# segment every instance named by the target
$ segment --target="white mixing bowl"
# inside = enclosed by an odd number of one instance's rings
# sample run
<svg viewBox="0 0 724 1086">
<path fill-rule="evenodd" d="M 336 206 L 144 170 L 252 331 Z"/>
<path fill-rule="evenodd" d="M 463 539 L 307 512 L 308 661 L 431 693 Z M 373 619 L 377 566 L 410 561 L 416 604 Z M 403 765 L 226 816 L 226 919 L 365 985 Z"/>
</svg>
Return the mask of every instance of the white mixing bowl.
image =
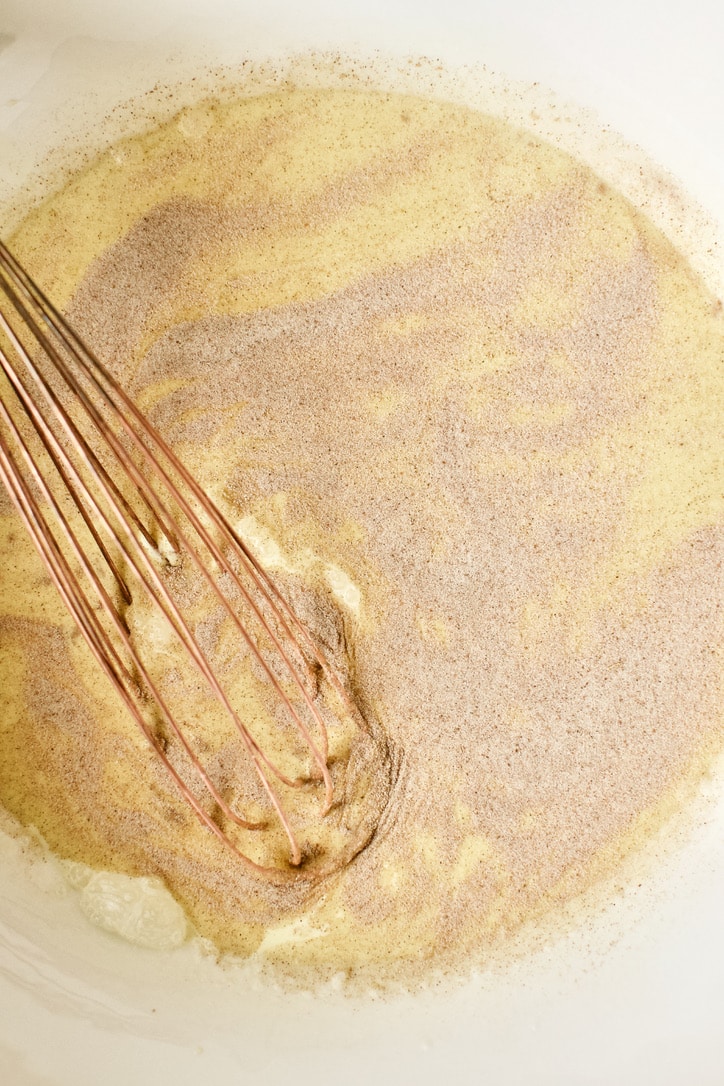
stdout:
<svg viewBox="0 0 724 1086">
<path fill-rule="evenodd" d="M 724 778 L 712 776 L 680 842 L 654 865 L 642 889 L 628 890 L 595 920 L 499 975 L 478 977 L 453 991 L 350 1002 L 333 993 L 316 996 L 282 994 L 254 982 L 252 973 L 224 972 L 192 945 L 166 955 L 130 947 L 87 925 L 73 895 L 49 867 L 28 866 L 7 841 L 0 852 L 0 1081 L 8 1086 L 161 1086 L 211 1082 L 270 1084 L 283 1083 L 490 1083 L 494 1086 L 720 1086 L 724 1081 L 724 924 Z M 62 144 L 66 156 L 114 105 L 160 81 L 179 79 L 208 63 L 229 65 L 310 48 L 440 58 L 449 74 L 435 76 L 433 64 L 417 72 L 439 94 L 490 101 L 514 115 L 517 102 L 486 69 L 554 91 L 558 103 L 574 102 L 599 114 L 582 122 L 579 110 L 540 108 L 541 126 L 556 115 L 559 137 L 637 195 L 631 161 L 604 123 L 673 174 L 714 220 L 724 223 L 724 147 L 722 140 L 724 10 L 718 2 L 649 0 L 507 0 L 365 0 L 365 4 L 335 0 L 153 0 L 3 0 L 0 17 L 0 233 L 6 235 L 19 211 L 12 196 L 33 175 L 35 162 Z M 676 237 L 720 289 L 724 267 L 705 214 L 688 212 L 667 182 L 661 184 L 659 221 L 684 223 Z M 107 139 L 144 120 L 121 112 L 106 121 Z M 551 103 L 539 87 L 527 99 Z M 388 66 L 387 80 L 411 78 Z"/>
</svg>

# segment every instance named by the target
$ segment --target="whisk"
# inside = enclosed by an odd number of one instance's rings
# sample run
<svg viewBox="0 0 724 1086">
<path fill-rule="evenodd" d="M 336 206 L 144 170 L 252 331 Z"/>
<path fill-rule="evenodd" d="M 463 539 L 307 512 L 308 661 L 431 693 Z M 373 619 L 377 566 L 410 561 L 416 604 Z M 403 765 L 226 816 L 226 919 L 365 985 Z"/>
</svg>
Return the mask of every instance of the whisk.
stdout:
<svg viewBox="0 0 724 1086">
<path fill-rule="evenodd" d="M 123 389 L 1 242 L 0 364 L 6 379 L 0 400 L 0 476 L 53 581 L 89 647 L 183 797 L 207 829 L 254 871 L 273 879 L 283 867 L 299 870 L 305 858 L 280 792 L 311 788 L 320 819 L 325 819 L 335 803 L 328 725 L 336 712 L 351 719 L 361 733 L 366 727 L 323 649 L 226 518 Z M 205 767 L 182 721 L 183 707 L 174 707 L 149 659 L 148 645 L 131 631 L 132 603 L 141 600 L 163 616 L 208 694 L 232 724 L 287 843 L 287 859 L 269 864 L 240 845 L 230 826 L 261 832 L 269 822 L 237 810 Z M 296 776 L 265 751 L 242 716 L 186 610 L 178 572 L 182 567 L 208 593 L 258 675 L 263 679 L 297 738 L 293 746 L 306 752 L 308 770 Z M 321 682 L 333 693 L 334 714 L 319 694 Z"/>
</svg>

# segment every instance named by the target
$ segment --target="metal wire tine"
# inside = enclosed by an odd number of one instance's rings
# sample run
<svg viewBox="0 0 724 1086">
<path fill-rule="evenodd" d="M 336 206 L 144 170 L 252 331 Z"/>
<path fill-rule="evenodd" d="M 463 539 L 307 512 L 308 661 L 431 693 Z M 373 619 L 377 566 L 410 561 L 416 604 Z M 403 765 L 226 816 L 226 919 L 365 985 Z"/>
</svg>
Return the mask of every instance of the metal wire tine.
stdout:
<svg viewBox="0 0 724 1086">
<path fill-rule="evenodd" d="M 96 620 L 91 606 L 64 558 L 53 536 L 24 484 L 13 458 L 0 433 L 0 476 L 55 585 L 92 653 L 122 698 L 126 706 L 150 743 L 185 800 L 200 820 L 237 858 L 270 881 L 281 882 L 279 869 L 257 863 L 244 853 L 207 813 L 176 770 L 139 710 L 137 702 L 127 688 L 126 682 L 133 684 L 132 677 L 120 660 L 102 628 Z M 262 828 L 264 824 L 250 824 L 249 828 Z"/>
<path fill-rule="evenodd" d="M 295 627 L 319 665 L 329 677 L 337 691 L 349 706 L 349 698 L 326 658 L 269 577 L 217 507 L 208 497 L 158 432 L 143 416 L 112 375 L 82 340 L 49 299 L 0 241 L 0 262 L 31 301 L 38 306 L 48 327 L 59 344 L 74 356 L 110 407 L 117 412 L 127 433 L 151 461 L 209 549 L 213 543 L 191 508 L 149 448 L 118 409 L 117 400 L 121 400 L 141 430 L 161 451 L 188 486 L 208 516 L 222 532 L 227 541 L 242 559 L 257 588 L 267 601 L 280 624 L 304 661 L 304 653 L 289 624 Z M 265 627 L 314 716 L 322 736 L 325 762 L 328 752 L 328 736 L 326 726 L 308 695 L 306 688 L 273 631 L 268 627 L 234 570 L 214 545 L 212 552 L 217 561 L 233 579 L 245 600 Z M 96 379 L 98 375 L 107 383 L 113 395 Z"/>
<path fill-rule="evenodd" d="M 24 361 L 28 371 L 51 404 L 55 413 L 66 432 L 82 447 L 85 458 L 93 464 L 97 472 L 102 475 L 118 501 L 124 508 L 128 516 L 151 547 L 155 549 L 156 543 L 151 533 L 114 482 L 44 376 L 32 361 L 24 345 L 1 312 L 0 321 L 17 353 Z M 24 318 L 40 344 L 45 348 L 44 338 L 41 330 L 27 311 L 18 307 L 9 291 L 6 283 L 0 281 L 0 286 L 13 301 L 18 312 L 21 316 L 25 313 Z"/>
<path fill-rule="evenodd" d="M 131 642 L 128 630 L 79 542 L 75 533 L 63 513 L 44 476 L 4 403 L 0 402 L 0 415 L 15 439 L 32 476 L 44 497 L 52 508 L 64 536 L 71 547 L 84 572 L 91 582 L 106 613 L 113 623 L 145 685 L 161 709 L 165 721 L 180 741 L 207 789 L 226 815 L 239 825 L 249 829 L 263 828 L 264 823 L 253 823 L 243 819 L 226 804 L 201 765 L 169 710 L 164 699 Z M 26 498 L 34 512 L 34 517 L 57 549 L 55 539 L 29 490 L 25 486 Z M 129 681 L 133 683 L 132 677 L 122 664 L 112 644 L 102 630 L 103 639 L 107 651 L 123 667 Z M 15 474 L 22 485 L 22 477 L 9 450 L 5 454 L 11 466 L 15 466 Z M 72 582 L 77 585 L 77 578 L 71 573 Z"/>
<path fill-rule="evenodd" d="M 0 327 L 13 349 L 12 359 L 0 346 L 2 368 L 42 447 L 41 461 L 35 460 L 5 404 L 0 417 L 13 436 L 34 486 L 28 485 L 0 431 L 0 474 L 54 581 L 92 651 L 181 792 L 202 822 L 240 858 L 270 879 L 279 877 L 279 868 L 267 868 L 246 855 L 207 811 L 169 760 L 159 734 L 150 727 L 145 699 L 150 696 L 168 733 L 174 735 L 208 794 L 229 822 L 247 829 L 263 828 L 236 813 L 214 786 L 135 646 L 126 619 L 84 551 L 74 512 L 70 521 L 43 476 L 47 463 L 52 465 L 113 576 L 122 600 L 131 605 L 137 578 L 241 738 L 252 767 L 288 841 L 291 865 L 301 864 L 301 850 L 273 780 L 295 789 L 307 782 L 289 775 L 267 754 L 236 711 L 205 650 L 186 617 L 179 586 L 205 584 L 267 680 L 303 741 L 324 787 L 322 815 L 331 809 L 334 796 L 329 764 L 329 737 L 311 661 L 322 671 L 356 723 L 360 717 L 342 683 L 320 647 L 256 558 L 154 427 L 0 241 L 0 285 L 22 324 L 22 333 L 0 312 Z M 181 572 L 165 578 L 145 543 L 162 556 L 157 530 L 181 560 Z M 38 506 L 35 487 L 54 513 L 66 551 L 69 547 L 74 559 L 71 565 Z M 152 519 L 149 529 L 127 498 L 131 484 Z M 93 591 L 94 605 L 76 577 L 75 562 Z M 259 643 L 245 620 L 252 615 L 264 637 Z M 92 446 L 96 439 L 110 451 L 101 459 Z"/>
<path fill-rule="evenodd" d="M 304 660 L 304 654 L 290 626 L 296 629 L 310 652 L 350 712 L 356 714 L 355 709 L 349 696 L 326 657 L 310 634 L 276 586 L 273 580 L 260 564 L 235 531 L 221 511 L 215 509 L 226 537 L 243 556 L 252 568 L 254 573 L 264 585 L 276 604 L 272 600 L 272 606 L 283 629 L 298 647 L 298 651 Z"/>
<path fill-rule="evenodd" d="M 214 693 L 232 717 L 254 763 L 261 783 L 275 809 L 288 838 L 294 863 L 299 863 L 300 857 L 298 845 L 282 807 L 263 770 L 260 761 L 267 765 L 286 784 L 293 788 L 296 783 L 280 772 L 262 752 L 231 706 L 199 646 L 147 556 L 139 545 L 130 527 L 107 492 L 106 496 L 125 535 L 125 542 L 119 537 L 103 511 L 83 482 L 72 463 L 57 442 L 50 430 L 46 428 L 46 435 L 58 456 L 84 492 L 103 524 L 122 551 L 154 600 L 161 608 L 180 640 L 190 654 Z M 216 791 L 187 744 L 185 737 L 169 713 L 168 723 L 183 744 L 190 758 L 197 766 L 220 807 L 230 818 L 246 828 L 257 828 L 231 809 Z M 46 425 L 22 382 L 12 384 L 37 428 L 42 428 Z M 135 558 L 140 560 L 152 582 L 142 572 Z M 38 482 L 42 482 L 38 472 Z"/>
<path fill-rule="evenodd" d="M 36 426 L 36 431 L 74 504 L 81 516 L 112 574 L 122 598 L 127 605 L 131 603 L 132 597 L 126 582 L 96 528 L 81 497 L 54 451 L 45 428 Z M 0 347 L 0 364 L 14 391 L 17 399 L 27 414 L 23 402 L 18 393 L 13 377 L 17 377 L 16 372 L 4 350 Z M 2 314 L 0 314 L 0 326 L 5 324 Z M 124 616 L 119 615 L 120 619 L 127 628 Z"/>
<path fill-rule="evenodd" d="M 149 481 L 142 478 L 111 430 L 83 394 L 83 401 L 106 440 L 110 443 L 138 486 L 154 496 L 153 507 L 161 524 L 170 519 L 173 526 L 167 536 L 175 536 L 176 549 L 182 541 L 197 567 L 212 588 L 280 697 L 310 749 L 325 784 L 324 814 L 330 809 L 333 798 L 333 787 L 327 764 L 328 740 L 326 725 L 280 641 L 228 561 L 152 451 L 130 424 L 118 407 L 118 398 L 124 403 L 144 435 L 160 447 L 179 474 L 190 487 L 209 517 L 220 527 L 226 527 L 229 540 L 238 547 L 238 542 L 221 514 L 155 430 L 143 417 L 112 376 L 86 346 L 35 284 L 0 243 L 0 256 L 5 256 L 27 292 L 42 308 L 45 321 L 60 343 L 76 358 L 107 403 L 117 415 L 127 432 L 160 476 L 211 554 L 232 579 L 279 653 L 291 677 L 313 716 L 322 736 L 323 750 L 319 751 L 309 731 L 226 598 L 220 591 L 197 551 L 168 510 L 163 516 L 158 510 L 159 499 Z M 284 776 L 257 746 L 258 755 L 269 769 L 284 783 L 293 787 L 299 783 Z M 302 650 L 281 614 L 273 607 L 286 633 L 304 659 Z M 71 383 L 66 364 L 55 350 L 52 359 L 67 381 Z M 112 389 L 115 399 L 110 397 L 108 391 L 97 379 L 96 370 Z M 256 577 L 256 562 L 251 570 L 256 584 L 264 594 L 264 586 Z M 246 559 L 252 558 L 244 547 L 241 555 Z"/>
<path fill-rule="evenodd" d="M 310 735 L 253 641 L 213 579 L 193 546 L 183 533 L 169 511 L 161 515 L 158 498 L 148 480 L 144 480 L 110 429 L 82 390 L 74 381 L 62 357 L 50 345 L 32 316 L 22 304 L 12 299 L 17 310 L 34 332 L 66 382 L 79 397 L 102 435 L 113 448 L 118 458 L 134 480 L 138 488 L 154 499 L 152 505 L 166 536 L 178 552 L 180 536 L 199 570 L 212 588 L 277 691 L 305 738 L 322 773 L 326 788 L 326 811 L 331 804 L 332 786 L 326 760 L 322 760 Z M 300 783 L 284 775 L 260 748 L 231 707 L 197 643 L 184 623 L 184 632 L 193 646 L 192 653 L 202 672 L 231 716 L 244 741 L 251 744 L 252 755 L 259 771 L 261 782 L 282 819 L 283 814 L 259 763 L 263 763 L 281 781 L 288 786 L 295 787 Z M 69 422 L 67 415 L 10 326 L 3 319 L 13 343 L 45 394 L 60 415 L 61 419 Z M 159 589 L 166 595 L 167 603 L 173 608 L 177 621 L 182 619 L 146 559 L 141 556 Z M 80 453 L 90 460 L 87 444 L 71 423 L 70 429 L 75 442 L 81 446 Z M 117 413 L 117 405 L 108 399 L 107 393 L 96 381 L 94 375 L 89 374 L 100 392 Z M 23 272 L 33 298 L 39 292 L 32 281 Z M 153 453 L 141 442 L 143 453 L 153 461 Z M 131 428 L 126 427 L 133 439 L 138 442 L 138 437 Z M 32 411 L 32 401 L 26 397 L 27 408 Z M 287 659 L 282 646 L 277 642 L 280 653 Z M 203 533 L 203 526 L 197 521 L 197 530 Z M 254 603 L 247 594 L 247 601 L 256 610 Z M 297 851 L 296 842 L 291 841 L 293 852 Z M 104 471 L 101 483 L 108 480 Z M 182 495 L 178 495 L 180 502 L 185 505 Z M 94 468 L 98 461 L 93 457 L 92 461 Z M 267 627 L 270 636 L 274 637 L 273 632 Z M 129 538 L 135 542 L 131 532 Z M 67 345 L 72 352 L 74 347 Z M 73 340 L 78 338 L 72 333 Z"/>
<path fill-rule="evenodd" d="M 106 483 L 146 541 L 153 550 L 159 550 L 154 537 L 119 489 L 82 434 L 31 357 L 15 331 L 3 316 L 3 325 L 16 350 L 21 356 L 36 383 L 53 402 L 54 410 L 67 433 L 72 434 L 75 441 L 83 445 L 84 455 L 103 476 Z M 0 279 L 0 285 L 15 309 L 71 391 L 79 398 L 95 425 L 107 439 L 112 432 L 67 367 L 63 359 L 36 320 L 34 315 L 14 292 L 11 285 Z M 136 485 L 136 492 L 152 516 L 157 518 L 163 534 L 175 552 L 178 546 L 159 509 L 154 509 L 150 503 L 140 473 L 136 472 L 132 461 L 122 462 L 127 471 L 132 464 L 134 471 L 133 480 Z M 109 441 L 109 445 L 117 459 L 121 459 L 118 450 L 123 448 Z M 35 305 L 35 298 L 31 293 L 29 300 L 31 305 Z M 47 319 L 43 313 L 45 328 L 49 327 Z"/>
</svg>

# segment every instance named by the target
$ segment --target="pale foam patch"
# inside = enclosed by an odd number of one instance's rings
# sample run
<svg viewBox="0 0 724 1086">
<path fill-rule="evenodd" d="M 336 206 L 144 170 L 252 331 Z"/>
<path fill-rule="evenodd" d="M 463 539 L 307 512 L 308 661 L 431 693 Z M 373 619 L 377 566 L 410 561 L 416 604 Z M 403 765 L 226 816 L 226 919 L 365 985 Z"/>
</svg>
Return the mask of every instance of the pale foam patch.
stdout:
<svg viewBox="0 0 724 1086">
<path fill-rule="evenodd" d="M 361 591 L 344 570 L 333 564 L 328 564 L 325 569 L 325 579 L 337 601 L 358 617 L 360 612 L 361 600 Z"/>
<path fill-rule="evenodd" d="M 263 567 L 268 570 L 282 570 L 287 572 L 301 574 L 317 566 L 322 566 L 324 578 L 337 602 L 357 618 L 360 614 L 362 595 L 361 590 L 341 567 L 332 563 L 326 563 L 307 547 L 294 557 L 288 555 L 282 548 L 269 530 L 257 521 L 253 515 L 247 515 L 236 524 L 236 531 Z"/>
<path fill-rule="evenodd" d="M 136 877 L 94 869 L 86 864 L 60 859 L 52 853 L 41 834 L 34 827 L 22 828 L 15 818 L 0 808 L 0 864 L 8 893 L 19 876 L 25 886 L 30 884 L 56 901 L 76 899 L 82 913 L 94 926 L 117 935 L 129 943 L 148 949 L 171 951 L 186 942 L 191 932 L 185 913 L 159 878 L 149 877 Z"/>
<path fill-rule="evenodd" d="M 300 917 L 290 923 L 267 929 L 263 939 L 256 951 L 256 955 L 263 955 L 283 946 L 304 944 L 317 939 L 327 934 L 329 930 L 327 926 L 315 927 L 308 917 Z"/>
<path fill-rule="evenodd" d="M 79 890 L 79 904 L 87 919 L 99 928 L 117 935 L 134 945 L 150 949 L 171 950 L 185 942 L 188 934 L 188 923 L 182 908 L 174 899 L 160 879 L 151 877 L 134 877 L 122 874 L 95 870 L 82 864 L 64 864 L 66 876 L 70 885 Z"/>
<path fill-rule="evenodd" d="M 177 636 L 170 623 L 162 613 L 149 605 L 139 614 L 139 607 L 134 613 L 134 627 L 141 637 L 142 641 L 151 646 L 158 655 L 168 655 L 173 653 L 177 643 Z"/>
<path fill-rule="evenodd" d="M 161 534 L 155 546 L 151 545 L 140 532 L 138 536 L 138 541 L 143 549 L 152 559 L 156 559 L 160 555 L 164 562 L 171 566 L 175 566 L 179 564 L 180 558 L 179 553 L 174 547 L 166 536 Z"/>
<path fill-rule="evenodd" d="M 279 569 L 294 573 L 295 566 L 284 553 L 282 549 L 269 530 L 258 522 L 253 515 L 247 515 L 237 523 L 236 528 L 237 533 L 252 552 L 254 556 L 265 569 Z"/>
</svg>

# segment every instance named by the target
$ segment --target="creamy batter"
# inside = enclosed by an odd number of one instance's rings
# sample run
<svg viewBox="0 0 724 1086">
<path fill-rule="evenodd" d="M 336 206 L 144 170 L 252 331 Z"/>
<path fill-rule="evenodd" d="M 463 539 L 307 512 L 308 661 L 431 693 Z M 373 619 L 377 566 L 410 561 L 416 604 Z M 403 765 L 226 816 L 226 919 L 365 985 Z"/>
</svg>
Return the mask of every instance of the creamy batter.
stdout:
<svg viewBox="0 0 724 1086">
<path fill-rule="evenodd" d="M 720 694 L 722 498 L 723 310 L 671 245 L 625 200 L 580 163 L 504 122 L 457 106 L 373 92 L 284 90 L 275 94 L 196 106 L 158 130 L 114 146 L 27 218 L 11 241 L 16 252 L 153 420 L 315 628 L 336 631 L 337 660 L 384 740 L 384 799 L 375 798 L 376 828 L 366 848 L 322 879 L 263 885 L 197 825 L 96 670 L 5 499 L 0 499 L 0 635 L 2 646 L 0 800 L 23 825 L 35 825 L 60 856 L 93 868 L 163 880 L 197 929 L 225 951 L 263 954 L 291 970 L 358 971 L 405 979 L 434 967 L 478 962 L 527 923 L 579 895 L 658 829 L 722 746 Z"/>
</svg>

